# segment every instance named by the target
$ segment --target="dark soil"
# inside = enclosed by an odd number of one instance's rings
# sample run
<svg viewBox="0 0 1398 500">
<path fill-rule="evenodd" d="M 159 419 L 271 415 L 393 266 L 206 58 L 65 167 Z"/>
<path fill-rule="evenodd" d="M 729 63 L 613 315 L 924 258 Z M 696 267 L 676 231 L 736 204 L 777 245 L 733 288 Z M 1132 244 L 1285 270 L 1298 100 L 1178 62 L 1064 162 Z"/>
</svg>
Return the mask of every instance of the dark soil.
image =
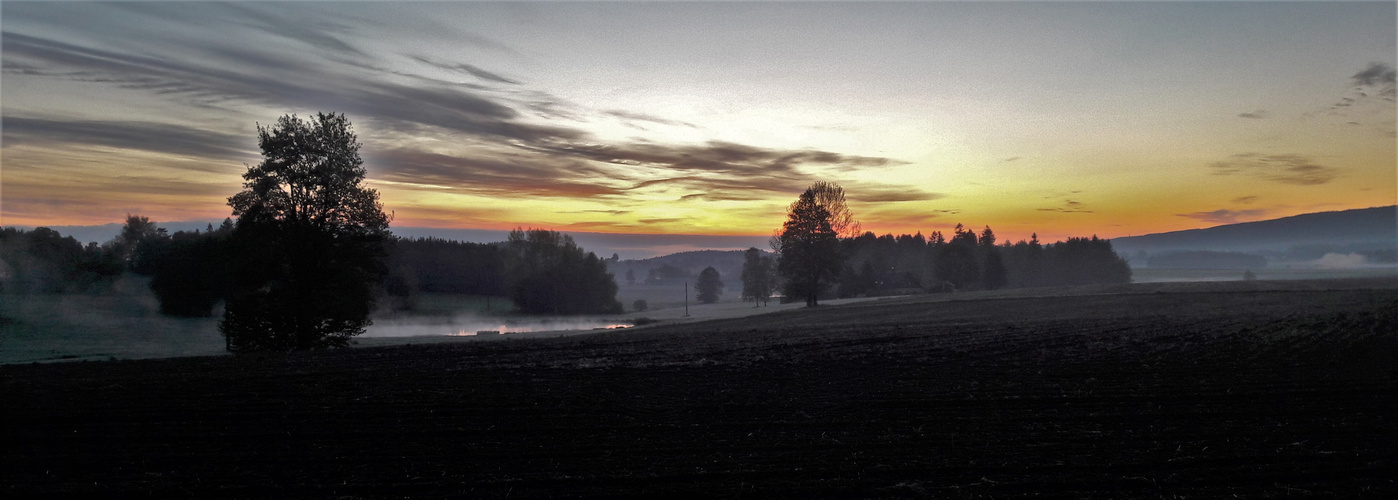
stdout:
<svg viewBox="0 0 1398 500">
<path fill-rule="evenodd" d="M 1288 496 L 1398 498 L 1398 290 L 1382 282 L 1374 289 L 1258 291 L 1202 286 L 1172 291 L 1124 288 L 1146 293 L 938 301 L 918 298 L 574 337 L 349 349 L 327 352 L 0 367 L 0 497 L 511 497 L 860 497 L 1263 498 Z"/>
</svg>

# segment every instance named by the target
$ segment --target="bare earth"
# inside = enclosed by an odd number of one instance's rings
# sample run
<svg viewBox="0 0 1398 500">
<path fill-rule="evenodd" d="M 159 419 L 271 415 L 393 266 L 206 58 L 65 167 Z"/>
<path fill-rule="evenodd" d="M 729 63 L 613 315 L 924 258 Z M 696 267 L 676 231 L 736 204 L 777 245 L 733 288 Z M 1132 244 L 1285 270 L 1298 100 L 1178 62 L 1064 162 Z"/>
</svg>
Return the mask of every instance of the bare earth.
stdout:
<svg viewBox="0 0 1398 500">
<path fill-rule="evenodd" d="M 1398 320 L 1398 280 L 1268 283 L 1161 284 L 898 298 L 564 337 L 367 347 L 326 352 L 0 366 L 0 497 L 152 497 L 701 497 L 982 498 L 1261 498 L 1286 496 L 1394 498 L 1398 490 Z"/>
</svg>

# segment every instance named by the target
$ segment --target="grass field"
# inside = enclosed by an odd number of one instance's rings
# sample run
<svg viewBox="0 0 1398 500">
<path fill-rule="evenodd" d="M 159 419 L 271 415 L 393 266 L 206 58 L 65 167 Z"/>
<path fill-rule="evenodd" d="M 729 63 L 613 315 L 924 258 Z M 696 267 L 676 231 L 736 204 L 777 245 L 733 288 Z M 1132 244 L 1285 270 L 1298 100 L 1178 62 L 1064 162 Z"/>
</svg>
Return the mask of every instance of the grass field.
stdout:
<svg viewBox="0 0 1398 500">
<path fill-rule="evenodd" d="M 1398 367 L 1398 281 L 1339 280 L 1322 282 L 1153 284 L 978 295 L 912 297 L 561 338 L 391 346 L 310 353 L 0 366 L 0 417 L 5 423 L 0 451 L 0 497 L 34 497 L 581 497 L 1100 498 L 1245 498 L 1290 497 L 1393 498 L 1398 492 Z"/>
</svg>

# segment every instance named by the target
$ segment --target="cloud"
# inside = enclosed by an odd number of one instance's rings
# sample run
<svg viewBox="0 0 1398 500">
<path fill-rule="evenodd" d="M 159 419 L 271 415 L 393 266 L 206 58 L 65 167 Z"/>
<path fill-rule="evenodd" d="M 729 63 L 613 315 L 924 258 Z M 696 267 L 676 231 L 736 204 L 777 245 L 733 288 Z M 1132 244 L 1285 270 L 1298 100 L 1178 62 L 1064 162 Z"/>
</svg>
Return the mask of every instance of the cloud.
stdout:
<svg viewBox="0 0 1398 500">
<path fill-rule="evenodd" d="M 656 224 L 665 224 L 683 221 L 688 219 L 684 218 L 677 218 L 647 218 L 638 220 L 639 223 L 651 225 Z"/>
<path fill-rule="evenodd" d="M 625 191 L 622 187 L 602 181 L 610 177 L 589 166 L 578 162 L 565 163 L 517 155 L 492 156 L 488 154 L 472 155 L 450 155 L 408 148 L 370 152 L 365 158 L 380 179 L 411 185 L 425 189 L 443 189 L 472 194 L 508 197 L 530 196 L 545 197 L 591 198 L 622 195 Z"/>
<path fill-rule="evenodd" d="M 888 203 L 918 201 L 930 201 L 944 198 L 946 194 L 928 192 L 909 187 L 891 186 L 887 187 L 853 186 L 846 190 L 848 199 L 852 201 L 867 203 Z"/>
<path fill-rule="evenodd" d="M 576 211 L 560 211 L 554 213 L 565 214 L 575 214 L 596 213 L 600 213 L 612 215 L 622 215 L 632 213 L 632 210 L 578 210 Z"/>
<path fill-rule="evenodd" d="M 1250 204 L 1256 202 L 1261 198 L 1259 196 L 1251 195 L 1236 198 L 1232 200 L 1233 203 L 1242 204 Z"/>
<path fill-rule="evenodd" d="M 405 56 L 432 67 L 472 75 L 486 85 L 455 83 L 389 69 L 394 66 L 340 36 L 352 29 L 372 29 L 375 22 L 299 10 L 282 17 L 259 5 L 152 8 L 120 5 L 123 15 L 143 14 L 151 26 L 179 25 L 137 45 L 87 43 L 82 40 L 129 35 L 130 27 L 114 26 L 91 38 L 63 36 L 62 30 L 4 30 L 5 74 L 90 83 L 141 91 L 157 99 L 214 110 L 206 121 L 264 113 L 266 109 L 342 112 L 351 118 L 365 141 L 363 153 L 373 181 L 414 189 L 441 190 L 498 197 L 622 197 L 640 191 L 673 191 L 678 199 L 748 201 L 794 196 L 811 183 L 813 169 L 830 174 L 907 164 L 892 158 L 850 155 L 812 149 L 791 150 L 717 141 L 695 144 L 620 143 L 603 141 L 569 122 L 604 116 L 632 122 L 694 127 L 691 123 L 627 110 L 590 110 L 477 66 L 418 55 Z M 155 122 L 76 120 L 47 116 L 5 117 L 7 143 L 80 144 L 210 158 L 241 158 L 255 153 L 255 136 L 237 137 L 218 131 Z M 941 198 L 941 194 L 870 185 L 857 199 L 872 202 L 923 201 Z M 179 33 L 192 29 L 209 35 L 179 44 Z M 238 39 L 265 39 L 273 43 L 240 43 Z M 215 9 L 223 18 L 209 17 L 203 9 Z M 450 145 L 431 149 L 421 144 Z M 348 28 L 342 22 L 366 24 Z"/>
<path fill-rule="evenodd" d="M 608 110 L 603 112 L 606 115 L 630 121 L 640 121 L 672 126 L 681 126 L 691 128 L 700 128 L 692 123 L 667 119 L 643 113 L 638 113 L 621 110 Z"/>
<path fill-rule="evenodd" d="M 1072 213 L 1095 213 L 1091 210 L 1086 210 L 1081 202 L 1069 199 L 1065 199 L 1060 207 L 1041 208 L 1035 210 L 1043 212 Z"/>
<path fill-rule="evenodd" d="M 648 143 L 637 143 L 617 145 L 572 143 L 554 145 L 538 148 L 543 152 L 576 157 L 607 163 L 664 170 L 681 173 L 703 173 L 732 175 L 802 175 L 798 167 L 804 165 L 836 166 L 851 169 L 899 165 L 907 163 L 889 158 L 842 155 L 831 152 L 815 150 L 793 150 L 771 149 L 720 141 L 711 141 L 700 145 L 667 145 Z"/>
<path fill-rule="evenodd" d="M 1199 212 L 1180 214 L 1174 214 L 1180 217 L 1184 217 L 1212 223 L 1223 224 L 1231 224 L 1239 222 L 1244 222 L 1249 219 L 1254 219 L 1265 214 L 1269 211 L 1265 209 L 1254 209 L 1236 210 L 1221 209 L 1207 212 Z"/>
<path fill-rule="evenodd" d="M 886 231 L 890 230 L 905 231 L 916 230 L 909 228 L 928 227 L 935 225 L 944 215 L 955 215 L 960 213 L 960 209 L 937 209 L 933 210 L 892 208 L 870 210 L 862 214 L 856 214 L 865 228 L 871 231 L 875 228 L 882 228 Z"/>
<path fill-rule="evenodd" d="M 414 130 L 426 125 L 450 132 L 492 137 L 501 140 L 538 141 L 579 139 L 590 135 L 578 129 L 520 123 L 520 113 L 507 101 L 457 86 L 433 85 L 411 86 L 382 79 L 380 73 L 351 67 L 316 67 L 322 63 L 286 58 L 279 54 L 224 49 L 202 52 L 203 58 L 162 58 L 97 49 L 6 31 L 3 35 L 6 56 L 29 66 L 42 68 L 46 75 L 82 81 L 111 83 L 125 88 L 146 90 L 170 97 L 183 97 L 198 105 L 220 105 L 235 101 L 289 108 L 308 108 L 347 113 L 355 118 L 367 117 L 389 128 Z"/>
<path fill-rule="evenodd" d="M 243 24 L 260 30 L 268 34 L 298 41 L 307 45 L 331 52 L 360 58 L 367 57 L 363 52 L 328 32 L 334 25 L 320 18 L 310 19 L 293 19 L 286 16 L 284 10 L 279 10 L 276 16 L 264 12 L 253 4 L 240 4 L 228 3 L 217 5 L 224 9 L 231 10 L 239 16 L 228 16 L 234 23 Z M 240 15 L 244 19 L 238 19 Z"/>
<path fill-rule="evenodd" d="M 1266 155 L 1258 153 L 1239 153 L 1231 156 L 1227 159 L 1209 165 L 1216 175 L 1244 175 L 1279 183 L 1304 186 L 1325 184 L 1337 177 L 1341 171 L 1337 168 L 1317 164 L 1312 158 L 1294 154 Z"/>
<path fill-rule="evenodd" d="M 1377 90 L 1378 95 L 1392 98 L 1395 94 L 1395 79 L 1398 74 L 1393 67 L 1385 63 L 1374 62 L 1351 77 L 1351 81 L 1356 87 L 1368 88 Z"/>
<path fill-rule="evenodd" d="M 520 85 L 519 81 L 507 78 L 473 65 L 462 63 L 449 63 L 436 61 L 426 57 L 417 55 L 409 55 L 409 57 L 420 62 L 445 70 L 469 74 L 483 80 L 512 85 Z"/>
<path fill-rule="evenodd" d="M 694 200 L 714 202 L 715 201 L 756 201 L 766 198 L 762 196 L 751 194 L 713 193 L 692 193 L 680 197 L 678 201 L 690 201 Z"/>
<path fill-rule="evenodd" d="M 1270 114 L 1268 111 L 1259 109 L 1254 111 L 1241 113 L 1237 115 L 1238 117 L 1252 119 L 1263 119 L 1268 118 Z"/>
<path fill-rule="evenodd" d="M 1392 104 L 1398 96 L 1398 85 L 1395 85 L 1395 68 L 1387 63 L 1374 62 L 1351 76 L 1349 81 L 1353 88 L 1345 95 L 1329 107 L 1326 111 L 1341 112 L 1348 108 L 1374 101 L 1383 101 L 1382 105 L 1391 110 Z"/>
<path fill-rule="evenodd" d="M 51 118 L 38 118 L 14 116 L 3 116 L 3 140 L 6 146 L 26 144 L 68 144 L 130 149 L 212 159 L 239 159 L 255 155 L 256 138 L 160 123 L 133 121 L 70 121 Z"/>
</svg>

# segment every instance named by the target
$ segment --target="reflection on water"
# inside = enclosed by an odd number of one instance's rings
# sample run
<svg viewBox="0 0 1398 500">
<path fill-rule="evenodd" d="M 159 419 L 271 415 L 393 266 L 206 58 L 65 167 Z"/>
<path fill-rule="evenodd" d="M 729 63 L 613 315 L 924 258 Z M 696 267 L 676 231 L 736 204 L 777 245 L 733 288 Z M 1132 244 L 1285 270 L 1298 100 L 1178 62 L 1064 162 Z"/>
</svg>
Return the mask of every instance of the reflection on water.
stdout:
<svg viewBox="0 0 1398 500">
<path fill-rule="evenodd" d="M 614 318 L 514 318 L 503 321 L 499 318 L 465 317 L 410 317 L 381 318 L 374 320 L 374 324 L 366 329 L 364 337 L 450 336 L 465 336 L 510 334 L 532 332 L 615 329 L 632 327 L 631 323 L 621 322 Z"/>
<path fill-rule="evenodd" d="M 609 323 L 611 324 L 598 324 L 594 326 L 580 326 L 573 324 L 566 328 L 555 325 L 541 324 L 527 325 L 515 325 L 503 324 L 498 326 L 477 330 L 464 329 L 455 333 L 448 333 L 449 336 L 464 336 L 487 335 L 520 333 L 544 331 L 577 330 L 595 330 L 627 328 L 633 325 L 627 324 Z"/>
</svg>

